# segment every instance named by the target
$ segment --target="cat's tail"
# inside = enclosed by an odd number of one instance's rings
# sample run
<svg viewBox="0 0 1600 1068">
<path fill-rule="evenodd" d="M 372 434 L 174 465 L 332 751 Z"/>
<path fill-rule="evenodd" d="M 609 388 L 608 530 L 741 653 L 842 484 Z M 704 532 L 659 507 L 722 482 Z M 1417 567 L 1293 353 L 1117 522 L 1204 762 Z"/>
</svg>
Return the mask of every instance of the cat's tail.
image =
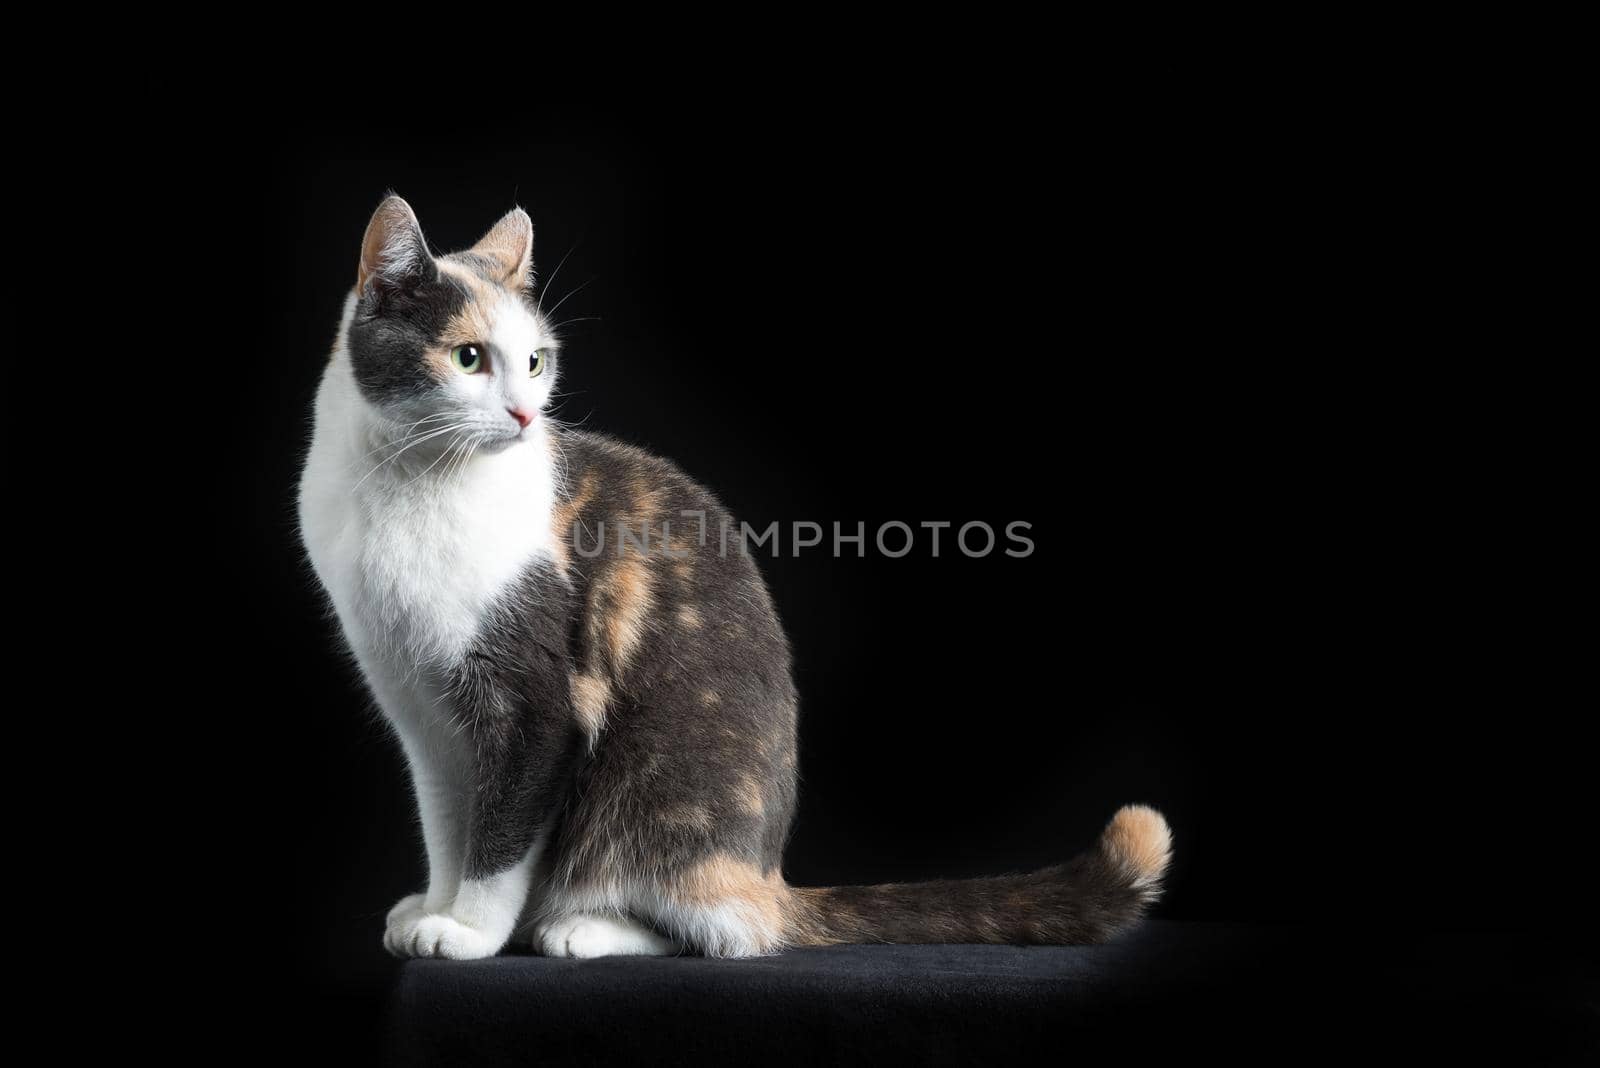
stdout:
<svg viewBox="0 0 1600 1068">
<path fill-rule="evenodd" d="M 1129 804 L 1115 814 L 1092 849 L 1063 864 L 1022 875 L 867 886 L 791 889 L 786 910 L 787 941 L 794 945 L 877 942 L 898 943 L 1012 943 L 1075 944 L 1103 942 L 1135 923 L 1161 892 L 1161 880 L 1170 862 L 1172 836 L 1164 817 L 1153 808 Z"/>
</svg>

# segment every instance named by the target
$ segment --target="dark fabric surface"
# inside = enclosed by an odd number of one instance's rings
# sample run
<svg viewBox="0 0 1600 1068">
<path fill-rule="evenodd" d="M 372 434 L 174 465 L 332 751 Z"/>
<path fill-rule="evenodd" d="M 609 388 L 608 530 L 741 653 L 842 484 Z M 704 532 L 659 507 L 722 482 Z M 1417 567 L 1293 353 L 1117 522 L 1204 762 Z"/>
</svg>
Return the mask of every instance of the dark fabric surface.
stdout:
<svg viewBox="0 0 1600 1068">
<path fill-rule="evenodd" d="M 790 1063 L 1058 1063 L 1091 1053 L 1136 1063 L 1204 1052 L 1247 1062 L 1299 1063 L 1367 1056 L 1509 1058 L 1517 1063 L 1583 1063 L 1599 1052 L 1595 974 L 1587 942 L 1559 938 L 1504 939 L 1481 933 L 1433 933 L 1398 941 L 1365 933 L 1153 921 L 1112 944 L 1097 947 L 853 946 L 800 950 L 765 959 L 637 958 L 574 961 L 515 954 L 478 962 L 411 961 L 400 967 L 391 1007 L 388 1056 L 401 1064 Z"/>
</svg>

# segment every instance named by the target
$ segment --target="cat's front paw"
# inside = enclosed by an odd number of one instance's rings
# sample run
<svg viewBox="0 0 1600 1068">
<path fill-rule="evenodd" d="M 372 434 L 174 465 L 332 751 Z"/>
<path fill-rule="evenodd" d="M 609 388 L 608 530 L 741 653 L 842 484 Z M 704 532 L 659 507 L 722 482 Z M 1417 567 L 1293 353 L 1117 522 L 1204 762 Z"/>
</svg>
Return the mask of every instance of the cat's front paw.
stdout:
<svg viewBox="0 0 1600 1068">
<path fill-rule="evenodd" d="M 387 914 L 384 940 L 385 949 L 395 956 L 404 957 L 412 955 L 406 949 L 415 933 L 418 922 L 427 914 L 424 894 L 413 894 L 402 899 Z"/>
<path fill-rule="evenodd" d="M 398 942 L 401 956 L 458 960 L 482 959 L 495 955 L 506 940 L 504 936 L 499 937 L 443 914 L 426 914 L 416 920 L 408 937 Z"/>
</svg>

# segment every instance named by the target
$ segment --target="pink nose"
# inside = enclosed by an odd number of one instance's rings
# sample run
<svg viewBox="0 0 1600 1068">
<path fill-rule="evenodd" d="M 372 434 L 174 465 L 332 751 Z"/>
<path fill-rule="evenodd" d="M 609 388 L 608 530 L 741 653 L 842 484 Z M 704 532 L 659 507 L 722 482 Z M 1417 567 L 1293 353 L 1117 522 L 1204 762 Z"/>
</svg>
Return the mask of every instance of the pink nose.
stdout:
<svg viewBox="0 0 1600 1068">
<path fill-rule="evenodd" d="M 507 411 L 519 424 L 522 428 L 526 428 L 534 419 L 534 413 L 530 411 L 517 408 L 508 408 Z"/>
</svg>

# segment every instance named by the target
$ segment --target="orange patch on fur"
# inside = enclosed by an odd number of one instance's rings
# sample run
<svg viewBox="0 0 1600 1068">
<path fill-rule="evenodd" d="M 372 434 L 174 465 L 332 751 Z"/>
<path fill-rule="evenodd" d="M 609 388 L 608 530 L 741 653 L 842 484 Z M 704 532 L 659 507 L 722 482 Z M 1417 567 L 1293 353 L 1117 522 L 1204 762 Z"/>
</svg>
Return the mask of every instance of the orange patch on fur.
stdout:
<svg viewBox="0 0 1600 1068">
<path fill-rule="evenodd" d="M 674 826 L 703 831 L 708 831 L 712 824 L 711 814 L 704 806 L 687 804 L 669 806 L 660 813 L 659 819 L 664 823 Z"/>
<path fill-rule="evenodd" d="M 764 795 L 760 784 L 753 778 L 747 775 L 741 775 L 737 779 L 735 787 L 735 797 L 741 808 L 748 814 L 756 818 L 764 814 Z"/>
<path fill-rule="evenodd" d="M 1163 816 L 1154 809 L 1144 805 L 1128 805 L 1115 814 L 1101 836 L 1101 847 L 1108 858 L 1137 886 L 1149 885 L 1159 880 L 1169 864 L 1171 855 L 1171 832 Z"/>
<path fill-rule="evenodd" d="M 565 568 L 570 562 L 570 548 L 576 536 L 576 530 L 582 510 L 592 501 L 598 491 L 598 477 L 591 471 L 585 471 L 580 478 L 577 489 L 570 497 L 558 501 L 552 512 L 552 527 L 554 550 L 560 564 Z"/>
<path fill-rule="evenodd" d="M 634 500 L 632 510 L 637 516 L 653 518 L 660 510 L 664 494 L 661 489 L 651 486 L 648 481 L 640 477 L 635 477 L 629 480 L 629 491 Z"/>
<path fill-rule="evenodd" d="M 775 948 L 782 940 L 785 929 L 789 889 L 777 867 L 763 874 L 756 864 L 720 852 L 669 879 L 667 889 L 669 896 L 684 904 L 703 907 L 731 907 L 749 926 L 751 935 L 766 948 Z"/>
<path fill-rule="evenodd" d="M 571 677 L 571 688 L 574 710 L 581 726 L 592 740 L 597 737 L 603 724 L 610 694 L 609 684 L 603 679 L 589 674 L 576 674 Z"/>
<path fill-rule="evenodd" d="M 608 602 L 603 627 L 610 654 L 618 668 L 626 664 L 642 640 L 648 625 L 653 599 L 650 573 L 642 561 L 634 557 L 624 557 L 597 581 L 597 587 Z"/>
<path fill-rule="evenodd" d="M 452 349 L 459 345 L 484 343 L 491 334 L 493 309 L 505 295 L 504 290 L 487 282 L 472 270 L 445 257 L 435 261 L 443 273 L 460 283 L 469 295 L 462 309 L 452 316 L 441 331 L 438 346 L 424 350 L 424 361 L 436 377 L 442 378 L 458 373 L 449 357 Z"/>
<path fill-rule="evenodd" d="M 474 270 L 447 257 L 436 261 L 442 272 L 461 284 L 468 294 L 468 299 L 461 311 L 450 319 L 441 334 L 441 340 L 448 346 L 477 342 L 482 343 L 489 337 L 494 309 L 510 295 L 506 289 L 485 279 Z"/>
<path fill-rule="evenodd" d="M 686 628 L 692 630 L 699 630 L 703 624 L 700 614 L 694 606 L 685 606 L 679 609 L 677 616 L 679 623 Z"/>
<path fill-rule="evenodd" d="M 666 532 L 659 512 L 663 495 L 660 490 L 648 488 L 642 480 L 635 478 L 629 482 L 629 490 L 633 500 L 627 511 L 616 518 L 616 545 L 620 555 L 629 556 L 668 557 L 662 550 L 662 540 Z"/>
</svg>

